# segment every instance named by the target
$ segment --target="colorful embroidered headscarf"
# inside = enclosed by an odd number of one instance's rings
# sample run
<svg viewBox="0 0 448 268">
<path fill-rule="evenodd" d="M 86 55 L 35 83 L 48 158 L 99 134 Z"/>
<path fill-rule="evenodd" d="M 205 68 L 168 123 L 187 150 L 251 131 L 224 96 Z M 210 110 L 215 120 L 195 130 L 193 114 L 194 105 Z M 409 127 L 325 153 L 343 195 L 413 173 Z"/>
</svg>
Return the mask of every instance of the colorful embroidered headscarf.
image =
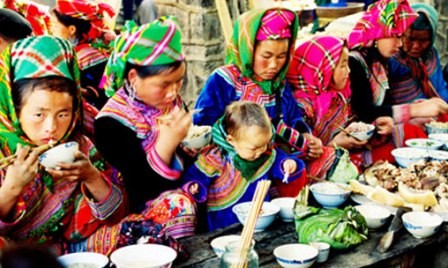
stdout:
<svg viewBox="0 0 448 268">
<path fill-rule="evenodd" d="M 346 45 L 345 40 L 337 37 L 327 36 L 318 36 L 301 44 L 296 50 L 286 77 L 294 89 L 293 94 L 306 115 L 315 135 L 320 138 L 326 144 L 337 129 L 337 124 L 344 125 L 344 122 L 348 117 L 350 110 L 343 102 L 349 100 L 351 95 L 349 80 L 343 89 L 333 89 L 330 85 L 333 78 L 334 70 L 338 63 L 343 49 Z M 338 107 L 334 107 L 336 102 Z"/>
<path fill-rule="evenodd" d="M 395 36 L 401 36 L 405 31 L 413 22 L 418 16 L 412 9 L 407 0 L 380 0 L 371 5 L 354 27 L 348 38 L 348 44 L 350 49 L 354 48 L 369 47 L 373 45 L 374 41 L 383 38 L 387 38 Z"/>
<path fill-rule="evenodd" d="M 0 2 L 0 7 L 10 9 L 15 11 L 23 15 L 30 23 L 32 27 L 34 35 L 44 35 L 49 34 L 50 30 L 50 22 L 51 18 L 49 12 L 48 7 L 39 4 L 32 1 L 20 0 L 5 0 Z"/>
<path fill-rule="evenodd" d="M 132 21 L 127 21 L 124 27 L 122 34 L 116 38 L 113 50 L 105 69 L 105 88 L 107 96 L 112 96 L 114 92 L 123 86 L 125 80 L 124 73 L 127 62 L 139 66 L 162 65 L 184 60 L 184 55 L 182 51 L 181 36 L 180 30 L 174 17 L 163 17 L 149 24 L 145 24 L 139 27 Z"/>
<path fill-rule="evenodd" d="M 108 30 L 107 26 L 104 23 L 104 16 L 106 13 L 111 17 L 115 16 L 115 12 L 111 6 L 105 3 L 98 3 L 92 0 L 57 0 L 56 6 L 54 9 L 61 14 L 69 16 L 75 18 L 89 21 L 92 25 L 91 29 L 88 34 L 88 39 L 93 39 L 100 38 L 105 30 Z"/>
<path fill-rule="evenodd" d="M 58 38 L 50 36 L 40 36 L 27 38 L 16 42 L 2 53 L 0 60 L 0 145 L 1 153 L 9 155 L 14 154 L 18 143 L 25 145 L 32 145 L 23 132 L 21 128 L 19 120 L 15 110 L 11 92 L 12 88 L 12 83 L 25 78 L 38 78 L 52 76 L 64 77 L 75 81 L 78 89 L 78 94 L 80 97 L 80 75 L 73 49 L 68 41 Z M 64 137 L 68 137 L 80 118 L 80 111 L 75 111 L 72 125 Z"/>
<path fill-rule="evenodd" d="M 284 37 L 289 39 L 290 49 L 286 63 L 276 76 L 275 80 L 263 81 L 253 81 L 259 85 L 266 94 L 272 94 L 284 84 L 285 75 L 289 65 L 289 60 L 294 50 L 294 46 L 299 26 L 297 16 L 294 12 L 287 9 L 275 8 L 277 9 L 258 9 L 252 10 L 241 15 L 236 22 L 234 28 L 232 37 L 227 47 L 226 64 L 233 64 L 238 68 L 243 76 L 252 79 L 254 73 L 253 68 L 253 61 L 255 48 L 258 36 L 261 38 L 274 39 L 274 37 L 282 38 Z M 279 23 L 280 27 L 272 27 L 272 22 Z M 289 30 L 290 38 L 286 37 Z M 262 33 L 258 34 L 261 28 Z M 268 23 L 265 25 L 261 22 Z M 277 33 L 273 32 L 275 29 Z M 264 19 L 266 17 L 269 19 Z"/>
</svg>

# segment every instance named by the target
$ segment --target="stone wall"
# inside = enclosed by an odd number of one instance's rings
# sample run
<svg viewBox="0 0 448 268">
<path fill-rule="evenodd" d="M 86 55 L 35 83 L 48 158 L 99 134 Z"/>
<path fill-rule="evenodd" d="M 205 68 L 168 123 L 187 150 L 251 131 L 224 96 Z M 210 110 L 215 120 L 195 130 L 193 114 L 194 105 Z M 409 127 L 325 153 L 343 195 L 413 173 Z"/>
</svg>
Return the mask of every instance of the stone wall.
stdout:
<svg viewBox="0 0 448 268">
<path fill-rule="evenodd" d="M 212 71 L 224 63 L 225 52 L 224 39 L 221 32 L 220 24 L 215 5 L 213 0 L 156 0 L 160 16 L 167 15 L 173 15 L 177 17 L 182 31 L 183 48 L 186 56 L 187 66 L 187 72 L 184 90 L 181 94 L 189 106 L 193 106 L 199 93 L 208 77 Z"/>
</svg>

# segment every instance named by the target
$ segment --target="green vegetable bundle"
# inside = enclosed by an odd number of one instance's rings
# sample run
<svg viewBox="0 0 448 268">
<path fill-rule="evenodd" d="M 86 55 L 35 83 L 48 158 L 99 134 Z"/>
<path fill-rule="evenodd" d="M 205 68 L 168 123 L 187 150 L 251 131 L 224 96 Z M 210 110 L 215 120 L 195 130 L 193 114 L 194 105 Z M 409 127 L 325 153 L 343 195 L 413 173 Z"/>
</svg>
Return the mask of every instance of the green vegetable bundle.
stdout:
<svg viewBox="0 0 448 268">
<path fill-rule="evenodd" d="M 325 242 L 331 245 L 332 248 L 341 249 L 347 249 L 357 245 L 367 240 L 368 230 L 364 217 L 354 208 L 349 206 L 344 209 L 320 209 L 308 206 L 307 207 L 308 186 L 298 196 L 294 209 L 295 215 L 295 223 L 296 229 L 299 239 L 299 243 L 320 242 Z"/>
</svg>

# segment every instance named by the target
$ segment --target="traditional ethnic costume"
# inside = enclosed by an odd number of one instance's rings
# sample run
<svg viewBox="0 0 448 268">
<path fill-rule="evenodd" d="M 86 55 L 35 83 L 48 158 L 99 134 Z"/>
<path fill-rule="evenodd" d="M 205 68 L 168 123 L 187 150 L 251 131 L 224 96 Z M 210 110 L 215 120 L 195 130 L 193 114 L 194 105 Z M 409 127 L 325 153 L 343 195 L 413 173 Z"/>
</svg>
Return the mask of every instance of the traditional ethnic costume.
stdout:
<svg viewBox="0 0 448 268">
<path fill-rule="evenodd" d="M 350 51 L 349 65 L 351 70 L 350 76 L 352 92 L 352 108 L 354 113 L 358 116 L 361 121 L 370 122 L 381 116 L 389 116 L 393 118 L 396 123 L 407 122 L 410 116 L 408 105 L 397 105 L 391 106 L 384 103 L 386 93 L 389 89 L 389 84 L 387 70 L 388 60 L 381 55 L 375 44 L 377 39 L 401 36 L 417 17 L 417 15 L 410 6 L 407 0 L 380 0 L 370 6 L 363 16 L 357 23 L 348 38 L 348 44 Z"/>
<path fill-rule="evenodd" d="M 350 73 L 350 87 L 352 91 L 352 103 L 351 107 L 353 112 L 360 121 L 371 123 L 377 118 L 383 116 L 387 116 L 392 117 L 397 125 L 395 127 L 392 140 L 380 147 L 382 150 L 375 155 L 371 154 L 357 160 L 359 165 L 361 163 L 368 164 L 380 159 L 394 162 L 394 159 L 389 152 L 396 147 L 400 147 L 404 146 L 404 141 L 411 138 L 426 137 L 425 133 L 419 127 L 409 124 L 399 124 L 409 121 L 410 117 L 409 108 L 408 104 L 391 106 L 384 103 L 386 94 L 389 90 L 389 84 L 387 70 L 387 59 L 382 56 L 375 45 L 377 40 L 382 38 L 395 37 L 401 36 L 404 32 L 412 23 L 416 19 L 417 15 L 412 9 L 406 0 L 381 0 L 372 4 L 355 26 L 348 39 L 348 46 L 351 50 L 349 59 Z"/>
<path fill-rule="evenodd" d="M 40 166 L 37 176 L 24 188 L 20 197 L 9 218 L 0 220 L 0 234 L 8 239 L 18 242 L 29 242 L 52 246 L 59 254 L 66 244 L 80 241 L 88 237 L 101 226 L 117 223 L 125 214 L 125 205 L 120 185 L 120 178 L 118 172 L 105 163 L 99 155 L 91 142 L 84 136 L 76 134 L 76 128 L 80 122 L 80 104 L 75 112 L 72 125 L 61 142 L 76 141 L 80 144 L 79 150 L 89 157 L 93 165 L 98 168 L 104 180 L 109 184 L 110 191 L 106 199 L 98 202 L 93 201 L 84 185 L 79 182 L 62 179 L 55 179 Z M 76 82 L 79 90 L 79 71 L 76 64 L 73 50 L 67 41 L 49 36 L 41 36 L 24 39 L 15 43 L 4 52 L 0 64 L 0 136 L 1 140 L 0 147 L 1 158 L 15 154 L 18 144 L 34 146 L 21 129 L 17 114 L 14 107 L 11 91 L 14 90 L 11 85 L 19 80 L 55 76 L 64 77 Z M 0 172 L 1 182 L 5 177 L 7 168 L 2 168 Z"/>
<path fill-rule="evenodd" d="M 196 125 L 213 125 L 224 113 L 225 107 L 234 101 L 242 100 L 255 102 L 263 106 L 266 110 L 276 128 L 276 146 L 283 146 L 289 151 L 296 152 L 299 157 L 307 154 L 308 142 L 301 133 L 311 133 L 310 128 L 302 120 L 302 115 L 291 93 L 290 85 L 286 82 L 285 75 L 289 65 L 289 56 L 293 51 L 298 29 L 298 20 L 296 14 L 286 9 L 272 9 L 268 10 L 252 10 L 240 16 L 235 25 L 233 35 L 227 51 L 226 65 L 219 68 L 212 73 L 201 92 L 196 103 L 196 109 L 202 110 L 195 114 L 193 120 Z M 275 40 L 278 39 L 289 39 L 290 49 L 285 64 L 274 79 L 261 81 L 254 80 L 253 59 L 256 42 L 266 40 Z M 296 181 L 287 187 L 296 191 L 287 190 L 287 195 L 296 195 L 303 184 Z M 281 192 L 286 189 L 281 189 L 277 189 Z M 297 186 L 292 185 L 298 182 Z"/>
<path fill-rule="evenodd" d="M 104 93 L 101 82 L 105 66 L 110 55 L 110 50 L 109 41 L 105 40 L 104 35 L 106 31 L 110 30 L 104 23 L 104 14 L 114 17 L 115 13 L 112 7 L 105 3 L 97 3 L 92 0 L 58 0 L 54 9 L 59 14 L 90 22 L 91 27 L 88 34 L 79 39 L 74 41 L 74 47 L 77 55 L 78 63 L 81 73 L 81 86 L 90 92 L 85 98 L 90 103 L 99 109 L 103 106 L 107 99 Z"/>
<path fill-rule="evenodd" d="M 439 97 L 448 102 L 448 87 L 443 78 L 443 74 L 438 51 L 434 45 L 437 33 L 438 15 L 437 11 L 428 4 L 420 3 L 416 3 L 411 5 L 414 11 L 419 13 L 420 18 L 411 25 L 411 30 L 427 29 L 431 34 L 431 42 L 428 48 L 420 58 L 413 58 L 407 54 L 401 49 L 399 53 L 390 58 L 389 63 L 389 76 L 390 90 L 387 91 L 385 102 L 390 105 L 410 103 L 420 99 L 425 99 L 433 97 Z M 426 17 L 426 24 L 420 17 Z"/>
<path fill-rule="evenodd" d="M 171 164 L 167 165 L 161 160 L 155 148 L 155 143 L 159 134 L 157 118 L 177 107 L 182 108 L 183 104 L 180 96 L 172 102 L 170 107 L 163 111 L 147 105 L 136 96 L 133 88 L 129 85 L 124 76 L 125 67 L 127 62 L 141 66 L 145 66 L 166 64 L 184 60 L 181 45 L 181 35 L 177 25 L 171 18 L 162 18 L 152 23 L 137 27 L 134 22 L 128 21 L 122 34 L 117 38 L 114 49 L 105 71 L 107 78 L 105 88 L 108 94 L 113 95 L 100 112 L 95 122 L 95 133 L 97 145 L 103 156 L 123 174 L 125 187 L 129 196 L 131 211 L 138 212 L 145 210 L 144 214 L 149 215 L 166 215 L 165 223 L 169 228 L 169 233 L 174 237 L 180 237 L 194 234 L 196 223 L 196 207 L 194 199 L 188 194 L 177 190 L 181 185 L 179 180 L 184 167 L 184 157 L 179 153 L 175 153 Z"/>
<path fill-rule="evenodd" d="M 233 148 L 226 140 L 227 135 L 222 117 L 213 127 L 212 132 L 213 140 L 216 145 L 209 147 L 199 155 L 198 161 L 184 173 L 183 178 L 188 181 L 196 181 L 207 187 L 207 216 L 209 231 L 224 227 L 239 222 L 232 210 L 234 205 L 244 202 L 252 201 L 257 184 L 261 180 L 277 180 L 286 185 L 290 182 L 298 180 L 301 184 L 300 188 L 304 186 L 307 181 L 303 178 L 305 167 L 304 162 L 296 157 L 287 155 L 281 150 L 275 148 L 271 145 L 266 152 L 257 159 L 253 161 L 248 161 L 240 158 Z M 291 159 L 295 161 L 297 165 L 296 171 L 290 175 L 287 182 L 281 182 L 284 175 L 282 167 L 283 163 L 286 159 Z M 269 201 L 270 197 L 268 193 L 265 200 Z"/>
</svg>

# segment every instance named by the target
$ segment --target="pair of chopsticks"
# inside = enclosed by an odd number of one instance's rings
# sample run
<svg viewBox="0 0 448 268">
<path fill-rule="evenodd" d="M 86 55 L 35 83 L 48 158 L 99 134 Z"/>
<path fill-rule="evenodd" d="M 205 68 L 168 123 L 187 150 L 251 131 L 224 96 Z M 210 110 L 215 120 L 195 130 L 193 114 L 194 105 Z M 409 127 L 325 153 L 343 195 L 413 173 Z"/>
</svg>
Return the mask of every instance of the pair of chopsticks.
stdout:
<svg viewBox="0 0 448 268">
<path fill-rule="evenodd" d="M 342 127 L 341 125 L 337 124 L 336 125 L 340 131 L 341 130 L 344 133 L 351 137 L 360 142 L 364 142 L 363 141 L 359 139 L 355 136 L 353 135 Z M 372 146 L 371 145 L 367 143 L 363 146 L 370 151 L 372 150 Z"/>
<path fill-rule="evenodd" d="M 168 121 L 173 120 L 173 116 L 170 114 L 166 114 L 164 115 L 163 115 L 157 118 L 157 120 L 162 121 Z M 197 108 L 199 109 L 195 109 L 189 112 L 189 115 L 190 113 L 193 117 L 193 115 L 198 113 L 202 111 L 204 109 L 200 108 Z"/>
<path fill-rule="evenodd" d="M 262 207 L 266 195 L 270 187 L 271 181 L 267 180 L 261 180 L 257 185 L 253 199 L 251 209 L 244 225 L 241 237 L 240 244 L 240 257 L 238 263 L 232 265 L 232 268 L 240 268 L 247 267 L 247 253 L 251 244 L 256 223 Z"/>
<path fill-rule="evenodd" d="M 2 169 L 8 166 L 13 163 L 13 161 L 17 158 L 17 154 L 15 154 L 4 158 L 0 159 L 0 169 Z M 49 149 L 55 145 L 55 143 L 48 143 L 50 144 L 45 144 L 37 147 L 33 149 L 33 151 L 37 151 L 40 154 Z"/>
</svg>

